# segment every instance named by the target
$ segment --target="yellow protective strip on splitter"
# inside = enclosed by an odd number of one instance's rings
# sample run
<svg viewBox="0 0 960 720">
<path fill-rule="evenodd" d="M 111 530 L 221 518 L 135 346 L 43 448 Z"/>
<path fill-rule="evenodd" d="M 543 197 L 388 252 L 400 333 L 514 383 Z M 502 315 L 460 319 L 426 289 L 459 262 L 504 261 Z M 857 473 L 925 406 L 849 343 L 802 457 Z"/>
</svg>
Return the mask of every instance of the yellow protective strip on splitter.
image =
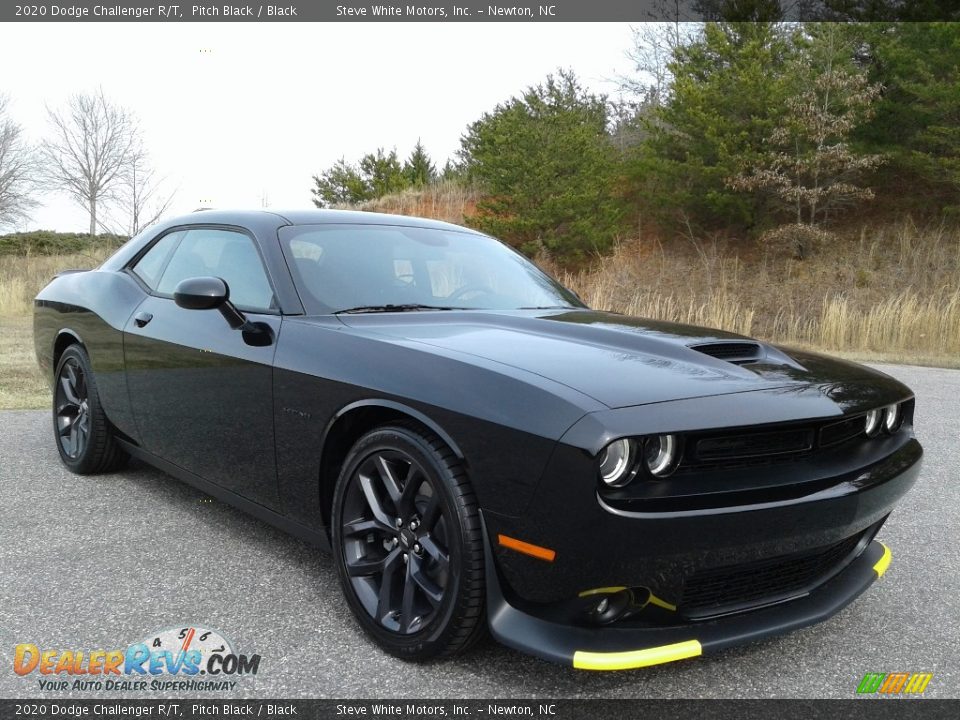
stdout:
<svg viewBox="0 0 960 720">
<path fill-rule="evenodd" d="M 884 550 L 884 552 L 882 556 L 873 567 L 874 571 L 876 572 L 878 577 L 882 577 L 890 565 L 892 558 L 892 554 L 889 548 L 882 543 L 880 543 Z"/>
<path fill-rule="evenodd" d="M 646 667 L 702 655 L 702 648 L 700 642 L 696 640 L 689 640 L 683 642 L 639 650 L 609 653 L 580 651 L 575 652 L 573 660 L 573 666 L 578 669 L 603 671 L 622 670 Z"/>
<path fill-rule="evenodd" d="M 677 611 L 676 605 L 667 602 L 651 593 L 648 603 L 673 612 Z"/>
<path fill-rule="evenodd" d="M 578 597 L 585 597 L 602 594 L 614 594 L 626 590 L 627 588 L 623 586 L 617 586 L 615 587 L 602 587 L 583 591 L 578 594 Z"/>
</svg>

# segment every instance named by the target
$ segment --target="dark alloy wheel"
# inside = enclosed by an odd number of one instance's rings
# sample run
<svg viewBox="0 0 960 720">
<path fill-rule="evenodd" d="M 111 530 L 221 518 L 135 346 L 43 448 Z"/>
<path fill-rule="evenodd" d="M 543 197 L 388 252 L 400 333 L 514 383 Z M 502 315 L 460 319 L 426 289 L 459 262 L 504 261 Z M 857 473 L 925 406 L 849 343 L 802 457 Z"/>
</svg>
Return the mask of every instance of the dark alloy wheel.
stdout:
<svg viewBox="0 0 960 720">
<path fill-rule="evenodd" d="M 86 377 L 77 357 L 72 355 L 65 358 L 60 368 L 55 389 L 55 424 L 61 451 L 69 460 L 76 460 L 87 447 L 90 430 L 90 417 Z"/>
<path fill-rule="evenodd" d="M 352 586 L 364 609 L 385 628 L 404 634 L 413 633 L 429 624 L 442 602 L 449 578 L 449 539 L 446 521 L 441 512 L 439 495 L 424 472 L 410 455 L 394 450 L 381 450 L 366 457 L 356 470 L 346 493 L 341 530 L 345 566 Z"/>
<path fill-rule="evenodd" d="M 373 431 L 360 439 L 351 451 L 343 467 L 334 498 L 334 547 L 341 579 L 348 601 L 364 628 L 389 652 L 408 659 L 424 659 L 464 649 L 483 629 L 482 541 L 475 498 L 454 455 L 436 438 L 417 428 L 400 425 Z"/>
<path fill-rule="evenodd" d="M 120 448 L 113 434 L 113 430 L 101 407 L 95 379 L 85 350 L 80 345 L 71 345 L 63 353 L 57 366 L 53 391 L 53 423 L 57 441 L 57 446 L 61 459 L 68 469 L 79 474 L 100 472 L 120 468 L 128 458 L 127 454 Z"/>
</svg>

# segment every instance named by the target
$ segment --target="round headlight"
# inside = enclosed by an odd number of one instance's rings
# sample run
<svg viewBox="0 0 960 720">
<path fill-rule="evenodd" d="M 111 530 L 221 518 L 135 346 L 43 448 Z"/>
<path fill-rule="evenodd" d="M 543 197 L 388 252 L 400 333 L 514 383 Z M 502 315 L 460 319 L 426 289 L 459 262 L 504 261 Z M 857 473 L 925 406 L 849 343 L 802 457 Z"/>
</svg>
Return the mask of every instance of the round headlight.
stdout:
<svg viewBox="0 0 960 720">
<path fill-rule="evenodd" d="M 883 424 L 884 430 L 888 433 L 893 434 L 899 429 L 902 422 L 902 414 L 900 404 L 893 404 L 883 409 Z"/>
<path fill-rule="evenodd" d="M 679 444 L 676 436 L 672 434 L 649 437 L 644 444 L 644 460 L 647 469 L 654 477 L 665 477 L 671 474 L 675 468 L 679 457 Z"/>
<path fill-rule="evenodd" d="M 865 417 L 865 432 L 868 437 L 875 437 L 880 430 L 882 411 L 877 409 L 868 412 Z"/>
<path fill-rule="evenodd" d="M 634 450 L 634 442 L 629 439 L 620 439 L 609 444 L 600 454 L 600 476 L 604 483 L 613 487 L 624 485 L 633 477 L 632 473 Z"/>
</svg>

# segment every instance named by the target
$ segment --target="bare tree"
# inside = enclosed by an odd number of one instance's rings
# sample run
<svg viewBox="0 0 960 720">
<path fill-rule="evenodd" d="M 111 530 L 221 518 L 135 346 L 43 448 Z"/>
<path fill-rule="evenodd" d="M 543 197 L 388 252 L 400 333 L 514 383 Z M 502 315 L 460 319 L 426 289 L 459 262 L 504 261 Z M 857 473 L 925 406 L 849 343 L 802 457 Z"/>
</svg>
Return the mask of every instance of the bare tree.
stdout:
<svg viewBox="0 0 960 720">
<path fill-rule="evenodd" d="M 25 140 L 21 126 L 14 122 L 7 114 L 8 97 L 0 94 L 0 227 L 14 224 L 28 218 L 30 210 L 38 204 L 33 198 L 36 187 L 37 162 L 34 150 Z"/>
<path fill-rule="evenodd" d="M 101 89 L 93 93 L 72 95 L 64 109 L 59 111 L 48 109 L 48 116 L 53 129 L 53 137 L 44 144 L 43 153 L 51 183 L 62 189 L 89 213 L 91 235 L 96 235 L 98 206 L 115 198 L 130 162 L 131 152 L 139 145 L 138 138 L 139 133 L 133 116 L 121 107 L 111 103 Z"/>
<path fill-rule="evenodd" d="M 656 121 L 656 111 L 669 101 L 673 83 L 671 66 L 678 50 L 694 41 L 702 32 L 702 24 L 687 21 L 687 3 L 677 0 L 657 0 L 652 8 L 657 17 L 671 17 L 672 21 L 646 22 L 632 29 L 633 37 L 632 48 L 625 53 L 633 65 L 633 73 L 616 77 L 620 91 L 620 99 L 611 103 L 612 126 L 611 134 L 618 147 L 622 150 L 641 142 L 648 132 L 649 124 Z"/>
<path fill-rule="evenodd" d="M 677 49 L 691 42 L 700 30 L 701 26 L 677 20 L 673 22 L 651 22 L 632 28 L 633 38 L 632 48 L 627 51 L 627 56 L 634 66 L 634 74 L 619 77 L 621 89 L 634 96 L 639 106 L 656 107 L 661 105 L 668 99 L 673 78 L 669 66 Z"/>
<path fill-rule="evenodd" d="M 103 213 L 105 220 L 98 220 L 98 226 L 105 231 L 120 234 L 135 235 L 145 228 L 157 222 L 168 209 L 174 198 L 176 192 L 166 192 L 164 178 L 158 177 L 150 161 L 149 155 L 144 146 L 138 142 L 129 152 L 116 187 L 111 193 L 112 199 L 112 207 Z"/>
</svg>

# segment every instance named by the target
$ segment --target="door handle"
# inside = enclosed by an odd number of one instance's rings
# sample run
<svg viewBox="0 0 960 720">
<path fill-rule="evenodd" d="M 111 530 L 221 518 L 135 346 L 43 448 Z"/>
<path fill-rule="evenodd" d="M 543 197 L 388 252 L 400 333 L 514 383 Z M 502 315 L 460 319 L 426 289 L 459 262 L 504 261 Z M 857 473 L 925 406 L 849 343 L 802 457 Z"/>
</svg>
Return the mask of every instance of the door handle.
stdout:
<svg viewBox="0 0 960 720">
<path fill-rule="evenodd" d="M 134 319 L 135 325 L 139 328 L 143 328 L 152 320 L 153 316 L 150 312 L 141 311 L 135 315 Z"/>
</svg>

